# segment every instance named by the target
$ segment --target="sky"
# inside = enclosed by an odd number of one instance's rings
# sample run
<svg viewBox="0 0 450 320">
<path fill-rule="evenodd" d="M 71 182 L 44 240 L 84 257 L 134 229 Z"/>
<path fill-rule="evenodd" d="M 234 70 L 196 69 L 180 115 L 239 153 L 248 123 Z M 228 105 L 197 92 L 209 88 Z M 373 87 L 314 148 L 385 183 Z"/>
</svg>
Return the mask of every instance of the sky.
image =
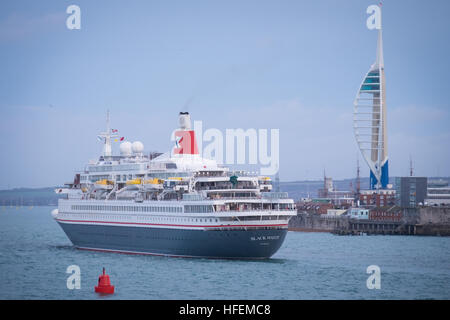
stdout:
<svg viewBox="0 0 450 320">
<path fill-rule="evenodd" d="M 370 173 L 358 150 L 352 130 L 353 101 L 363 77 L 376 58 L 377 31 L 366 28 L 367 6 L 379 3 L 372 0 L 263 1 L 101 1 L 0 1 L 0 151 L 0 188 L 55 186 L 71 181 L 76 170 L 82 170 L 88 161 L 101 155 L 102 146 L 95 136 L 105 128 L 106 109 L 110 109 L 112 126 L 129 141 L 142 140 L 146 151 L 168 151 L 171 147 L 170 134 L 177 125 L 179 111 L 189 111 L 193 120 L 203 120 L 203 128 L 280 129 L 280 181 L 321 179 L 324 171 L 335 179 L 355 177 L 358 157 L 363 177 Z M 450 176 L 450 103 L 448 97 L 450 90 L 450 29 L 447 17 L 450 7 L 450 1 L 384 0 L 383 5 L 383 27 L 390 176 L 409 175 L 409 158 L 413 161 L 414 173 L 419 176 Z M 66 27 L 67 7 L 74 4 L 81 8 L 81 30 L 70 30 Z"/>
</svg>

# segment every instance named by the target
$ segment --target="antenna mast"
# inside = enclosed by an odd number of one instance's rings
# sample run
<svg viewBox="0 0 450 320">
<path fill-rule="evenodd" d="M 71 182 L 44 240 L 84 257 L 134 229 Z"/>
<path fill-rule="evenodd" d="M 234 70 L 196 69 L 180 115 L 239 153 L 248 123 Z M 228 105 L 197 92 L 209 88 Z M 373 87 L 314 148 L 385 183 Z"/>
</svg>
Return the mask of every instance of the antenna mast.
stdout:
<svg viewBox="0 0 450 320">
<path fill-rule="evenodd" d="M 106 128 L 106 132 L 104 132 L 100 133 L 98 137 L 104 141 L 103 154 L 104 157 L 110 157 L 112 156 L 111 139 L 118 136 L 117 134 L 112 134 L 111 132 L 110 125 L 110 121 L 109 110 L 107 110 Z"/>
<path fill-rule="evenodd" d="M 356 186 L 356 193 L 358 197 L 360 193 L 360 172 L 359 159 L 357 159 L 357 169 Z"/>
<path fill-rule="evenodd" d="M 413 175 L 413 164 L 411 154 L 410 156 L 410 177 L 414 176 Z"/>
</svg>

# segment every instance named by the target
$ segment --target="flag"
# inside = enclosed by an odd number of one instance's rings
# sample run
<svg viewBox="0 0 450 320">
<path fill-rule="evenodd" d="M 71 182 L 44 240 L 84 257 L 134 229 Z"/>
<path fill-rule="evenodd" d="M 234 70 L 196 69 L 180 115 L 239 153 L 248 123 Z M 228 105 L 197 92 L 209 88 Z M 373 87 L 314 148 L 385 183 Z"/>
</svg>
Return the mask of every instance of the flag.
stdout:
<svg viewBox="0 0 450 320">
<path fill-rule="evenodd" d="M 118 139 L 114 139 L 114 142 L 118 142 Z"/>
<path fill-rule="evenodd" d="M 124 139 L 124 137 L 122 137 L 121 136 L 120 141 L 123 141 Z"/>
<path fill-rule="evenodd" d="M 99 141 L 103 142 L 103 138 L 100 136 L 97 137 Z"/>
<path fill-rule="evenodd" d="M 112 133 L 117 133 L 119 131 L 116 129 L 112 129 Z"/>
</svg>

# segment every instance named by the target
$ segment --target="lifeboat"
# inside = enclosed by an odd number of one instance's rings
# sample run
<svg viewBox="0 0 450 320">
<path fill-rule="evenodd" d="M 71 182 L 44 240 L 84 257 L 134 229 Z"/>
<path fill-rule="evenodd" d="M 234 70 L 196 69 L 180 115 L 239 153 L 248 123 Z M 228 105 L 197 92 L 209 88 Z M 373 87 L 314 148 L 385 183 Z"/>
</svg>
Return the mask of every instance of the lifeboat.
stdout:
<svg viewBox="0 0 450 320">
<path fill-rule="evenodd" d="M 114 182 L 106 179 L 102 179 L 104 180 L 100 180 L 96 182 L 95 181 L 94 189 L 97 189 L 108 190 L 113 188 Z"/>
<path fill-rule="evenodd" d="M 156 178 L 152 179 L 146 180 L 144 182 L 144 188 L 147 190 L 152 190 L 159 189 L 157 190 L 163 189 L 163 180 Z"/>
<path fill-rule="evenodd" d="M 156 178 L 152 179 L 146 180 L 145 179 L 144 184 L 162 184 L 163 182 L 163 180 Z"/>
<path fill-rule="evenodd" d="M 100 185 L 114 185 L 114 182 L 106 179 L 102 179 L 104 180 L 100 180 L 96 182 L 95 183 L 95 184 Z"/>
<path fill-rule="evenodd" d="M 127 184 L 125 185 L 138 185 L 142 184 L 142 180 L 139 178 L 135 178 L 137 179 L 129 180 L 125 183 Z"/>
</svg>

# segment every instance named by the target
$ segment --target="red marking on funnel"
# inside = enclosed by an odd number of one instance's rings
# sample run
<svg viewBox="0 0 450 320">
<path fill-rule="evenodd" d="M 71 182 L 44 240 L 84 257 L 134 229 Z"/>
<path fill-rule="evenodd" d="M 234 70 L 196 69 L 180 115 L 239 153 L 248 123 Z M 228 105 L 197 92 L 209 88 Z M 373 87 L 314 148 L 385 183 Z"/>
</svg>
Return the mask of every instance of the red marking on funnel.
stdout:
<svg viewBox="0 0 450 320">
<path fill-rule="evenodd" d="M 189 130 L 187 131 L 176 131 L 175 134 L 176 144 L 176 148 L 174 148 L 174 154 L 199 154 L 195 136 L 195 132 L 193 130 Z"/>
<path fill-rule="evenodd" d="M 100 276 L 98 280 L 98 286 L 95 286 L 95 292 L 105 294 L 113 294 L 114 292 L 114 286 L 111 285 L 109 275 L 105 274 L 105 268 L 103 268 L 103 274 L 101 275 Z"/>
</svg>

